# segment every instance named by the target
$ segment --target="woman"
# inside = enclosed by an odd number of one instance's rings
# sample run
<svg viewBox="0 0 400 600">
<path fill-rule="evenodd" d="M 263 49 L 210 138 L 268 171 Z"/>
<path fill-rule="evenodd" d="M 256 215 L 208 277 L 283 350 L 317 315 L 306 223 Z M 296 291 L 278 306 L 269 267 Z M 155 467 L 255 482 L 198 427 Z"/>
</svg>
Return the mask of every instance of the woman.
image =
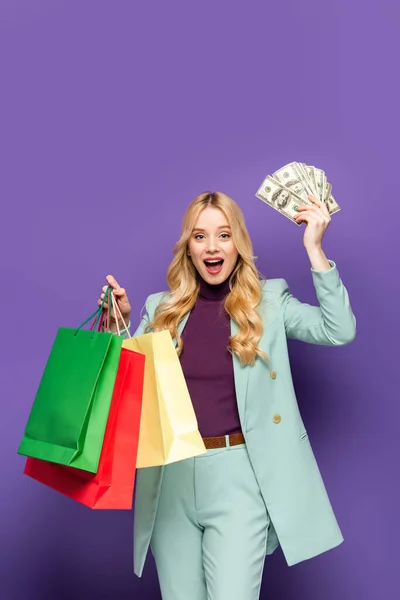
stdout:
<svg viewBox="0 0 400 600">
<path fill-rule="evenodd" d="M 328 497 L 299 411 L 291 377 L 286 337 L 295 338 L 314 344 L 344 345 L 355 338 L 355 318 L 335 263 L 327 260 L 322 249 L 322 240 L 331 219 L 324 203 L 311 196 L 312 204 L 300 206 L 296 220 L 307 222 L 303 241 L 310 260 L 313 280 L 320 306 L 310 306 L 293 298 L 284 279 L 260 280 L 254 261 L 252 245 L 241 210 L 229 196 L 219 192 L 204 192 L 194 199 L 184 215 L 181 239 L 174 246 L 174 258 L 167 271 L 168 291 L 148 296 L 146 303 L 147 312 L 134 335 L 167 328 L 175 342 L 207 453 L 161 467 L 146 468 L 137 470 L 134 534 L 135 574 L 141 576 L 149 544 L 154 554 L 163 600 L 225 600 L 229 599 L 256 600 L 259 596 L 265 554 L 271 554 L 280 544 L 289 566 L 331 549 L 342 542 L 343 538 Z M 131 307 L 126 293 L 111 275 L 106 280 L 113 288 L 121 312 L 126 322 L 130 317 Z"/>
</svg>

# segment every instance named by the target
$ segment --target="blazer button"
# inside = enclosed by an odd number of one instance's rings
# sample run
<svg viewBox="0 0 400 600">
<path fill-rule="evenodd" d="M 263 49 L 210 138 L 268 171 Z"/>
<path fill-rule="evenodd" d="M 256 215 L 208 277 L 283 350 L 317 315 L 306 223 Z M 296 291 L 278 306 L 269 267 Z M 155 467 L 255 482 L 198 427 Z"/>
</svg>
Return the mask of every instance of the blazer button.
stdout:
<svg viewBox="0 0 400 600">
<path fill-rule="evenodd" d="M 275 414 L 273 417 L 273 422 L 276 423 L 280 423 L 281 421 L 281 416 L 279 414 Z"/>
<path fill-rule="evenodd" d="M 273 379 L 275 379 L 277 374 L 276 370 L 271 370 L 270 373 L 270 377 Z"/>
</svg>

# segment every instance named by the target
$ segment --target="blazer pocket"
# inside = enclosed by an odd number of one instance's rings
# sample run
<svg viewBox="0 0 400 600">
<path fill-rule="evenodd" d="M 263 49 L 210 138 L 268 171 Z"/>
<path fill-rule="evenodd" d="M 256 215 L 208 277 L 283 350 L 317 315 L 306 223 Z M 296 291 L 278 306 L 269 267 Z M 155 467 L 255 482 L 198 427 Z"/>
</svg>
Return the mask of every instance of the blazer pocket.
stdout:
<svg viewBox="0 0 400 600">
<path fill-rule="evenodd" d="M 301 441 L 308 438 L 308 434 L 307 431 L 303 431 L 300 436 L 300 439 Z"/>
</svg>

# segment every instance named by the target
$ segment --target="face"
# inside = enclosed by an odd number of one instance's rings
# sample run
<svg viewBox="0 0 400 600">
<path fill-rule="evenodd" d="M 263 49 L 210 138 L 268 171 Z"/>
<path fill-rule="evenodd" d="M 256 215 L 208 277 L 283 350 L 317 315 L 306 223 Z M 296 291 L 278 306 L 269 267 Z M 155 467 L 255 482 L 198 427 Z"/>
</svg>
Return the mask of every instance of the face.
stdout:
<svg viewBox="0 0 400 600">
<path fill-rule="evenodd" d="M 221 283 L 227 279 L 235 267 L 238 256 L 238 253 L 233 243 L 231 231 L 228 220 L 220 209 L 212 207 L 207 207 L 200 213 L 188 243 L 188 252 L 196 269 L 204 280 L 211 284 L 216 284 Z M 222 265 L 219 261 L 215 266 L 211 265 L 206 266 L 205 261 L 214 259 L 222 260 Z"/>
<path fill-rule="evenodd" d="M 287 200 L 289 197 L 289 192 L 285 190 L 282 190 L 279 196 L 279 198 L 282 202 Z"/>
</svg>

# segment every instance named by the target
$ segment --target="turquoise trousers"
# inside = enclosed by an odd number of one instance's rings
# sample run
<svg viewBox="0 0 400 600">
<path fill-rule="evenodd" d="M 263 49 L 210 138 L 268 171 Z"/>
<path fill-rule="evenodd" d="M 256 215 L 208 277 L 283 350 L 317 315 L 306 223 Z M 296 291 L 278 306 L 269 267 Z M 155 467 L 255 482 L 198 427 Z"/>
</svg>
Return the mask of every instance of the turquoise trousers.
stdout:
<svg viewBox="0 0 400 600">
<path fill-rule="evenodd" d="M 259 599 L 270 519 L 251 465 L 245 444 L 208 450 L 206 454 L 165 465 L 157 513 L 150 546 L 155 562 L 163 600 L 255 600 Z"/>
</svg>

